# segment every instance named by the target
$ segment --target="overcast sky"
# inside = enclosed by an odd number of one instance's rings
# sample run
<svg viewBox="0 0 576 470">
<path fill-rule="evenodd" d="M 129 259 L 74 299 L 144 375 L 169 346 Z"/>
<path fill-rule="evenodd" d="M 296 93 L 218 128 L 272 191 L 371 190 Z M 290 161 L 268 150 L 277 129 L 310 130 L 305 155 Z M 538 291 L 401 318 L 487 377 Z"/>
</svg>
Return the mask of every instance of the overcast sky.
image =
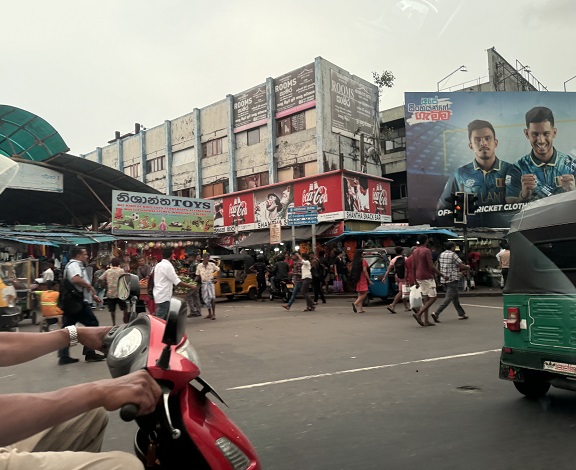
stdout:
<svg viewBox="0 0 576 470">
<path fill-rule="evenodd" d="M 469 80 L 486 82 L 488 67 L 486 50 L 493 47 L 514 66 L 517 60 L 530 67 L 534 76 L 551 91 L 564 91 L 564 82 L 576 75 L 576 41 L 573 30 L 576 19 L 576 2 L 569 0 L 357 0 L 350 1 L 316 0 L 268 1 L 130 0 L 20 0 L 3 6 L 0 102 L 30 111 L 51 123 L 76 155 L 92 151 L 114 137 L 114 131 L 132 132 L 136 121 L 149 128 L 242 91 L 309 63 L 319 56 L 371 82 L 373 71 L 391 70 L 396 78 L 394 88 L 383 93 L 380 109 L 402 105 L 405 91 L 436 91 L 437 82 L 463 64 L 469 72 L 457 72 L 442 84 L 449 87 Z M 576 92 L 576 78 L 566 84 L 567 90 Z"/>
</svg>

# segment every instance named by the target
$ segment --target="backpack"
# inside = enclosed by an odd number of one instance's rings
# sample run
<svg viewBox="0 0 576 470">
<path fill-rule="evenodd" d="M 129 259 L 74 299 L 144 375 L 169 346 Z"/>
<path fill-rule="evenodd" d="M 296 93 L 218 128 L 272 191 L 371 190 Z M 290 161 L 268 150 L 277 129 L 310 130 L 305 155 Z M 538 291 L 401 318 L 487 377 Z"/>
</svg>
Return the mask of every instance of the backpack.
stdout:
<svg viewBox="0 0 576 470">
<path fill-rule="evenodd" d="M 405 277 L 405 257 L 402 255 L 395 261 L 394 266 L 395 272 L 398 278 L 400 279 L 404 279 Z"/>
</svg>

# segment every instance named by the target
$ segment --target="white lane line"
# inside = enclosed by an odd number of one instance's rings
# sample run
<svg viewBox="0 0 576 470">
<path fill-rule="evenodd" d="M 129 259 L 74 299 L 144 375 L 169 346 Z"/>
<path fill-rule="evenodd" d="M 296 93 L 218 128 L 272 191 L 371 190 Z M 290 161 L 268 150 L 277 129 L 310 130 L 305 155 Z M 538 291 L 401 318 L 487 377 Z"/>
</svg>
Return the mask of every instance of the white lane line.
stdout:
<svg viewBox="0 0 576 470">
<path fill-rule="evenodd" d="M 227 391 L 238 390 L 262 387 L 286 383 L 333 376 L 374 370 L 427 362 L 431 362 L 475 356 L 501 351 L 501 349 L 494 349 L 492 350 L 480 351 L 476 352 L 447 356 L 424 359 L 391 364 L 387 364 L 363 368 L 340 371 L 299 377 L 274 381 L 240 386 L 236 387 L 228 388 Z"/>
<path fill-rule="evenodd" d="M 501 306 L 489 306 L 483 305 L 469 304 L 461 303 L 462 306 L 477 307 L 482 308 L 486 308 L 497 309 L 501 310 L 504 308 Z"/>
</svg>

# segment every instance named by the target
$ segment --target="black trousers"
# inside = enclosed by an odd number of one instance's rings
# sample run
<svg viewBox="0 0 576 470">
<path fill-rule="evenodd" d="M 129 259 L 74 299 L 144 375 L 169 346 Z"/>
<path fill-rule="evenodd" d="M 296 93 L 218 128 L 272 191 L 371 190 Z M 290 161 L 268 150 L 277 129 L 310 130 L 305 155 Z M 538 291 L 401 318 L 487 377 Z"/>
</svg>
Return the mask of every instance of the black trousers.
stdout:
<svg viewBox="0 0 576 470">
<path fill-rule="evenodd" d="M 319 296 L 323 303 L 327 302 L 326 301 L 324 293 L 322 289 L 322 282 L 323 280 L 319 277 L 313 277 L 312 282 L 313 289 L 314 295 L 314 302 L 318 302 L 318 300 Z"/>
</svg>

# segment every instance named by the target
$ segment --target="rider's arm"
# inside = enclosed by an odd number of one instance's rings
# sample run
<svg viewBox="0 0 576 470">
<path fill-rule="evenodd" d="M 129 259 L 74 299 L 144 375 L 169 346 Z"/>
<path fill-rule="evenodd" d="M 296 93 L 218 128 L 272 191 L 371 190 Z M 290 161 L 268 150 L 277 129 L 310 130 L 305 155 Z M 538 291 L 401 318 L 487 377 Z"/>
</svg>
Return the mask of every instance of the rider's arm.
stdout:
<svg viewBox="0 0 576 470">
<path fill-rule="evenodd" d="M 0 332 L 0 367 L 11 366 L 26 362 L 63 348 L 70 344 L 70 335 L 68 329 L 62 329 L 44 333 L 20 332 Z M 105 327 L 78 327 L 77 329 L 79 342 L 84 345 L 93 349 L 101 349 L 103 339 L 111 327 L 107 326 Z"/>
<path fill-rule="evenodd" d="M 73 386 L 50 392 L 27 394 L 12 394 L 2 395 L 3 403 L 10 405 L 0 407 L 0 446 L 9 445 L 31 436 L 95 408 L 103 407 L 109 411 L 115 410 L 128 403 L 133 403 L 139 406 L 139 414 L 144 415 L 153 411 L 161 393 L 159 386 L 146 371 L 141 371 L 114 379 L 108 379 Z"/>
</svg>

